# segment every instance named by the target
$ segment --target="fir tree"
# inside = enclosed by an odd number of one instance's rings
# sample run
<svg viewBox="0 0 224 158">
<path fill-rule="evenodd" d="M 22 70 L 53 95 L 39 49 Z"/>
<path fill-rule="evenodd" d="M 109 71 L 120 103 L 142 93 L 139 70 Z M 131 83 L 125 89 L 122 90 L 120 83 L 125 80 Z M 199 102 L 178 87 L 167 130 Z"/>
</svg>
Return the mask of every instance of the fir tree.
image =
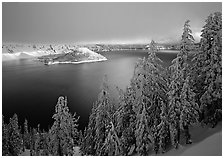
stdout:
<svg viewBox="0 0 224 158">
<path fill-rule="evenodd" d="M 34 155 L 34 148 L 35 140 L 34 133 L 34 129 L 32 128 L 30 128 L 30 139 L 31 137 L 30 146 L 30 154 L 31 156 Z"/>
<path fill-rule="evenodd" d="M 73 154 L 74 140 L 73 138 L 75 137 L 74 133 L 74 129 L 72 129 L 72 127 L 75 128 L 78 126 L 75 124 L 77 122 L 77 118 L 76 118 L 69 113 L 69 109 L 67 105 L 67 98 L 65 98 L 61 96 L 61 97 L 58 98 L 58 102 L 56 106 L 55 107 L 55 113 L 53 116 L 54 120 L 55 119 L 54 123 L 51 128 L 49 132 L 50 133 L 50 137 L 51 153 L 53 155 L 71 155 Z"/>
<path fill-rule="evenodd" d="M 10 117 L 9 130 L 9 151 L 10 155 L 11 155 L 15 156 L 20 154 L 22 150 L 22 140 L 19 130 L 18 122 L 18 118 L 16 114 L 15 113 L 11 119 Z"/>
<path fill-rule="evenodd" d="M 158 146 L 159 144 L 159 149 L 157 149 L 163 153 L 165 153 L 167 147 L 170 143 L 170 133 L 169 129 L 168 114 L 168 109 L 167 104 L 162 101 L 161 100 L 162 107 L 161 105 L 161 110 L 160 117 L 161 121 L 157 127 L 158 129 L 158 133 L 159 141 Z"/>
<path fill-rule="evenodd" d="M 206 19 L 206 23 L 202 31 L 200 45 L 200 50 L 193 59 L 194 63 L 193 71 L 194 87 L 195 87 L 194 91 L 197 95 L 197 101 L 200 106 L 201 117 L 201 121 L 207 123 L 211 123 L 213 127 L 215 126 L 220 119 L 222 106 L 221 102 L 222 94 L 222 85 L 221 87 L 222 81 L 222 66 L 221 62 L 222 58 L 221 56 L 222 52 L 222 16 L 220 12 L 215 12 L 217 13 L 212 14 Z"/>
<path fill-rule="evenodd" d="M 30 143 L 31 139 L 30 141 L 30 135 L 28 129 L 28 122 L 26 118 L 24 124 L 24 128 L 23 139 L 24 145 L 26 149 L 30 149 Z"/>
<path fill-rule="evenodd" d="M 180 95 L 182 106 L 182 110 L 180 114 L 180 123 L 181 129 L 183 129 L 185 133 L 186 141 L 187 144 L 192 142 L 191 141 L 190 139 L 191 137 L 189 131 L 189 125 L 193 124 L 197 122 L 199 117 L 198 110 L 199 109 L 198 105 L 195 100 L 195 94 L 191 88 L 189 82 L 189 77 L 190 79 L 189 75 L 185 80 L 181 93 L 181 97 Z"/>
<path fill-rule="evenodd" d="M 190 139 L 188 128 L 189 125 L 195 122 L 197 119 L 198 114 L 197 113 L 197 105 L 194 98 L 195 95 L 191 89 L 191 87 L 189 83 L 189 72 L 188 55 L 192 48 L 192 44 L 194 43 L 194 37 L 193 39 L 191 28 L 190 30 L 189 20 L 187 20 L 184 25 L 184 29 L 182 37 L 180 51 L 177 55 L 177 57 L 171 62 L 174 63 L 170 66 L 171 72 L 171 80 L 172 80 L 169 86 L 170 91 L 169 92 L 169 113 L 168 111 L 169 119 L 169 124 L 171 135 L 172 144 L 177 148 L 180 140 L 180 130 L 182 129 L 186 130 L 186 143 L 189 143 L 189 137 Z M 184 118 L 188 118 L 185 121 Z"/>
<path fill-rule="evenodd" d="M 95 155 L 96 153 L 96 140 L 95 142 L 96 136 L 96 119 L 97 107 L 97 103 L 94 103 L 92 109 L 91 113 L 89 117 L 89 120 L 87 129 L 85 129 L 84 134 L 84 136 L 83 141 L 81 146 L 81 150 L 84 155 Z"/>
<path fill-rule="evenodd" d="M 87 155 L 88 149 L 87 136 L 87 127 L 84 129 L 82 143 L 80 145 L 80 149 L 82 156 L 85 155 Z"/>
<path fill-rule="evenodd" d="M 136 146 L 137 146 L 136 150 L 139 155 L 148 155 L 151 150 L 152 152 L 154 141 L 154 139 L 148 125 L 148 117 L 144 103 L 143 104 L 142 109 L 140 111 L 137 116 L 137 121 L 135 134 L 136 140 Z"/>
<path fill-rule="evenodd" d="M 148 68 L 146 64 L 147 64 L 145 59 L 143 59 L 141 64 L 137 65 L 137 70 L 135 86 L 136 96 L 135 95 L 134 105 L 133 109 L 134 109 L 136 116 L 136 125 L 135 129 L 136 145 L 136 150 L 139 155 L 148 155 L 150 151 L 152 151 L 154 147 L 154 143 L 153 132 L 151 128 L 149 127 L 151 126 L 152 128 L 152 123 L 150 124 L 151 119 L 146 109 L 150 107 L 145 108 L 147 105 L 152 106 L 147 103 L 150 102 L 150 101 L 148 97 L 150 94 L 148 93 L 149 91 L 146 92 L 148 84 L 146 84 L 147 80 L 146 78 L 148 74 L 146 73 L 149 71 L 145 70 Z"/>
<path fill-rule="evenodd" d="M 82 139 L 78 137 L 80 136 L 80 134 L 78 130 L 78 122 L 80 117 L 76 115 L 78 114 L 74 113 L 72 117 L 72 114 L 70 118 L 69 116 L 68 125 L 69 125 L 68 129 L 70 129 L 71 136 L 73 140 L 74 144 L 74 145 L 78 145 L 79 143 L 79 139 Z"/>
<path fill-rule="evenodd" d="M 81 130 L 79 130 L 78 133 L 78 140 L 77 145 L 80 146 L 82 145 L 83 139 L 83 134 Z"/>
<path fill-rule="evenodd" d="M 118 88 L 119 94 L 119 101 L 118 105 L 119 109 L 117 109 L 116 116 L 115 114 L 117 124 L 116 127 L 118 135 L 120 138 L 122 149 L 122 155 L 125 155 L 132 154 L 128 152 L 132 152 L 131 150 L 135 144 L 136 140 L 135 139 L 135 125 L 136 117 L 135 113 L 133 109 L 134 97 L 134 91 L 132 87 L 128 87 L 125 92 L 123 90 L 119 89 Z"/>
<path fill-rule="evenodd" d="M 113 110 L 112 112 L 113 106 L 111 103 L 111 99 L 109 93 L 109 87 L 108 83 L 107 76 L 105 76 L 103 82 L 102 86 L 101 90 L 102 89 L 98 97 L 96 112 L 96 127 L 95 125 L 96 133 L 96 143 L 95 147 L 96 151 L 96 155 L 103 155 L 105 154 L 102 148 L 106 138 L 107 134 L 106 130 L 110 120 L 109 119 L 110 115 L 113 115 Z"/>
<path fill-rule="evenodd" d="M 34 138 L 34 146 L 33 155 L 38 156 L 40 155 L 40 150 L 41 146 L 39 145 L 41 144 L 40 140 L 41 142 L 40 138 L 41 140 L 40 135 L 40 131 L 34 128 L 33 130 Z"/>
<path fill-rule="evenodd" d="M 107 130 L 108 130 L 108 134 L 105 140 L 104 144 L 102 148 L 106 154 L 106 155 L 111 156 L 116 156 L 121 155 L 121 151 L 122 152 L 120 139 L 119 139 L 113 123 L 112 121 L 111 121 L 109 126 Z"/>
<path fill-rule="evenodd" d="M 50 154 L 49 149 L 49 144 L 50 140 L 49 133 L 44 131 L 43 133 L 42 131 L 41 137 L 42 141 L 41 139 L 41 148 L 42 150 L 41 155 L 44 156 L 48 156 Z"/>
<path fill-rule="evenodd" d="M 10 155 L 9 148 L 9 131 L 8 126 L 4 121 L 4 116 L 2 116 L 2 155 L 5 156 Z"/>
<path fill-rule="evenodd" d="M 134 83 L 132 84 L 135 90 L 136 94 L 135 100 L 134 103 L 134 110 L 136 113 L 136 117 L 139 118 L 143 119 L 147 119 L 147 120 L 141 122 L 143 123 L 147 122 L 148 123 L 143 126 L 146 126 L 145 129 L 150 129 L 150 131 L 145 131 L 146 135 L 147 133 L 150 138 L 153 138 L 149 141 L 145 141 L 149 143 L 150 144 L 143 144 L 146 146 L 151 146 L 151 147 L 157 154 L 159 147 L 159 145 L 158 126 L 161 120 L 160 117 L 161 109 L 160 107 L 162 106 L 160 101 L 158 100 L 164 100 L 162 101 L 167 102 L 167 80 L 165 74 L 165 70 L 162 65 L 162 61 L 156 56 L 157 48 L 155 41 L 151 41 L 150 47 L 150 51 L 147 59 L 144 58 L 144 59 L 137 64 L 134 75 L 134 80 L 133 78 Z M 146 116 L 143 117 L 142 110 L 145 108 L 146 112 Z M 137 149 L 139 148 L 138 145 L 143 145 L 140 143 L 136 143 L 137 145 Z M 136 124 L 141 124 L 138 119 Z M 137 136 L 140 138 L 145 138 L 142 136 Z M 136 130 L 138 131 L 138 129 L 136 126 Z M 137 137 L 136 140 L 137 142 Z M 143 107 L 144 104 L 144 108 Z"/>
</svg>

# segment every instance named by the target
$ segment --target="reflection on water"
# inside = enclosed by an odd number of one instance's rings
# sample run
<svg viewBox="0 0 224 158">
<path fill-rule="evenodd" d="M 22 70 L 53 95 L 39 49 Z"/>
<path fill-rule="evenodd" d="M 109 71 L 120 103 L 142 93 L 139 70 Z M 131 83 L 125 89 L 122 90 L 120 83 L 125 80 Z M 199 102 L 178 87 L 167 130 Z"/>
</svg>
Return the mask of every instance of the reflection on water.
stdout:
<svg viewBox="0 0 224 158">
<path fill-rule="evenodd" d="M 101 53 L 109 59 L 104 62 L 88 63 L 76 65 L 68 64 L 46 66 L 42 63 L 31 59 L 19 60 L 3 62 L 2 65 L 2 108 L 6 121 L 15 113 L 17 113 L 21 124 L 24 120 L 24 118 L 27 118 L 31 126 L 37 126 L 40 122 L 41 128 L 47 129 L 53 122 L 52 116 L 54 112 L 54 108 L 57 102 L 57 98 L 61 95 L 64 95 L 68 97 L 68 105 L 71 111 L 76 113 L 80 116 L 80 128 L 82 129 L 87 125 L 89 113 L 90 113 L 93 102 L 95 102 L 100 91 L 100 85 L 105 74 L 108 75 L 109 82 L 112 87 L 118 86 L 123 89 L 128 85 L 133 74 L 134 67 L 139 58 L 147 57 L 147 52 L 143 51 L 136 52 L 132 51 L 123 51 L 122 53 L 118 52 L 107 52 Z M 165 66 L 169 65 L 175 56 L 173 53 L 158 53 L 158 56 L 163 60 Z"/>
</svg>

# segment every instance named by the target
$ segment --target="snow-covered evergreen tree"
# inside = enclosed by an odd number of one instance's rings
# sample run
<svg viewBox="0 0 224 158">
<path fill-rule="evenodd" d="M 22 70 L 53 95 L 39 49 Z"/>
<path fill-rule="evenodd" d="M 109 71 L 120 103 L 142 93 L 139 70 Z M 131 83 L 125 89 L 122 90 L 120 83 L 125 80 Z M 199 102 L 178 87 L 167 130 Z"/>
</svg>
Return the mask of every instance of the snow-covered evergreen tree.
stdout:
<svg viewBox="0 0 224 158">
<path fill-rule="evenodd" d="M 184 27 L 180 48 L 180 52 L 178 53 L 176 58 L 172 61 L 172 65 L 170 66 L 171 72 L 171 82 L 169 86 L 169 110 L 168 114 L 169 118 L 169 124 L 171 135 L 172 144 L 177 148 L 180 140 L 180 130 L 183 129 L 187 131 L 184 133 L 188 133 L 186 140 L 186 143 L 189 143 L 189 137 L 188 125 L 194 123 L 196 119 L 197 120 L 198 113 L 197 104 L 195 103 L 195 99 L 194 97 L 195 95 L 191 89 L 191 86 L 189 82 L 189 72 L 188 55 L 192 48 L 192 44 L 194 43 L 194 37 L 193 39 L 191 28 L 190 30 L 189 20 L 187 20 L 184 25 Z M 185 121 L 184 118 L 188 118 Z"/>
<path fill-rule="evenodd" d="M 34 133 L 34 129 L 30 127 L 30 140 L 31 138 L 30 145 L 30 154 L 31 156 L 34 155 L 34 148 L 35 140 Z"/>
<path fill-rule="evenodd" d="M 104 151 L 106 155 L 111 156 L 117 156 L 121 155 L 122 151 L 121 141 L 120 140 L 115 129 L 113 122 L 111 121 L 109 126 L 108 127 L 107 131 L 108 130 L 107 134 L 108 133 L 102 148 Z"/>
<path fill-rule="evenodd" d="M 51 148 L 52 155 L 71 155 L 73 154 L 74 140 L 75 135 L 74 131 L 77 131 L 77 129 L 73 129 L 77 127 L 77 118 L 76 118 L 70 114 L 69 109 L 67 105 L 67 98 L 62 96 L 58 98 L 57 106 L 56 104 L 55 109 L 55 113 L 53 116 L 54 120 L 55 119 L 54 123 L 51 128 L 49 132 L 50 134 L 50 142 L 52 149 Z"/>
<path fill-rule="evenodd" d="M 11 155 L 15 156 L 20 154 L 22 150 L 22 139 L 21 135 L 19 131 L 18 120 L 18 118 L 16 114 L 15 113 L 11 119 L 10 117 L 10 121 L 8 126 L 9 134 L 9 151 L 10 155 Z"/>
<path fill-rule="evenodd" d="M 83 134 L 81 130 L 79 130 L 78 133 L 78 140 L 77 145 L 80 146 L 81 146 L 84 138 L 83 139 Z"/>
<path fill-rule="evenodd" d="M 151 130 L 142 132 L 152 139 L 150 141 L 146 141 L 142 144 L 137 142 L 141 137 L 147 139 L 143 136 L 138 135 L 138 140 L 136 138 L 137 150 L 143 147 L 137 147 L 140 145 L 144 145 L 147 150 L 144 154 L 146 154 L 149 150 L 148 145 L 149 147 L 150 145 L 153 151 L 154 149 L 157 154 L 159 147 L 158 126 L 161 120 L 160 117 L 161 109 L 162 103 L 161 105 L 160 99 L 167 103 L 167 80 L 165 74 L 165 70 L 162 65 L 162 61 L 156 56 L 157 48 L 155 41 L 151 41 L 149 55 L 147 59 L 143 58 L 136 66 L 134 76 L 133 82 L 132 86 L 136 94 L 135 96 L 133 109 L 134 109 L 137 118 L 136 125 L 143 126 L 140 124 L 145 124 L 144 126 L 145 130 Z M 137 134 L 141 127 L 136 127 Z M 142 113 L 143 109 L 145 109 L 145 113 Z M 144 117 L 143 114 L 147 114 Z M 144 122 L 143 119 L 147 119 Z M 145 144 L 147 142 L 149 144 Z"/>
<path fill-rule="evenodd" d="M 139 109 L 139 113 L 137 115 L 137 120 L 135 133 L 136 141 L 136 150 L 139 155 L 148 155 L 151 150 L 152 152 L 154 144 L 154 139 L 151 130 L 148 125 L 149 125 L 148 118 L 149 120 L 144 102 L 140 103 L 143 104 L 142 107 L 142 109 Z"/>
<path fill-rule="evenodd" d="M 161 110 L 160 117 L 161 121 L 158 126 L 157 125 L 158 130 L 159 144 L 158 142 L 159 147 L 159 151 L 162 151 L 160 152 L 165 153 L 167 147 L 170 143 L 170 133 L 169 129 L 168 114 L 168 108 L 166 103 L 165 103 L 161 100 L 160 99 L 162 106 L 161 105 Z"/>
<path fill-rule="evenodd" d="M 83 138 L 81 143 L 80 146 L 80 150 L 82 155 L 87 155 L 88 151 L 89 145 L 87 142 L 87 137 L 88 139 L 87 134 L 87 128 L 88 128 L 87 126 L 84 130 L 83 134 Z"/>
<path fill-rule="evenodd" d="M 4 121 L 4 116 L 2 116 L 2 155 L 5 156 L 10 155 L 9 148 L 9 131 L 8 126 Z"/>
<path fill-rule="evenodd" d="M 96 140 L 95 142 L 96 136 L 96 119 L 97 107 L 97 103 L 94 103 L 92 108 L 91 113 L 89 117 L 89 120 L 87 129 L 85 129 L 84 134 L 84 136 L 81 147 L 81 150 L 84 155 L 95 155 L 96 153 Z"/>
<path fill-rule="evenodd" d="M 123 90 L 119 89 L 118 88 L 119 94 L 119 98 L 118 107 L 119 107 L 116 112 L 115 119 L 116 117 L 116 128 L 118 135 L 120 138 L 122 148 L 122 152 L 121 155 L 126 155 L 131 154 L 133 146 L 135 146 L 135 123 L 136 117 L 135 113 L 133 109 L 134 97 L 134 91 L 132 87 L 128 87 L 125 92 Z"/>
<path fill-rule="evenodd" d="M 28 149 L 30 149 L 30 142 L 31 142 L 30 138 L 30 134 L 28 130 L 28 123 L 27 119 L 25 119 L 24 126 L 23 140 L 25 148 Z"/>
<path fill-rule="evenodd" d="M 40 135 L 42 135 L 42 151 L 41 155 L 44 156 L 48 156 L 50 153 L 49 145 L 50 139 L 49 133 L 48 132 L 44 132 Z"/>
<path fill-rule="evenodd" d="M 109 88 L 107 76 L 105 76 L 103 81 L 101 91 L 98 97 L 96 112 L 96 127 L 95 125 L 96 133 L 95 137 L 96 143 L 95 147 L 96 151 L 96 155 L 103 155 L 105 154 L 102 148 L 106 138 L 107 134 L 106 130 L 108 125 L 109 125 L 110 121 L 109 117 L 113 115 L 112 107 L 113 107 L 109 93 Z"/>
<path fill-rule="evenodd" d="M 33 130 L 34 138 L 34 146 L 33 155 L 38 156 L 40 156 L 41 142 L 40 143 L 41 140 L 40 135 L 40 131 L 39 130 L 34 128 Z"/>
<path fill-rule="evenodd" d="M 214 14 L 210 14 L 206 20 L 206 23 L 203 28 L 201 36 L 200 47 L 199 51 L 193 59 L 194 63 L 193 72 L 194 85 L 195 89 L 194 90 L 197 95 L 197 101 L 200 106 L 200 110 L 202 115 L 201 117 L 202 121 L 206 123 L 210 123 L 214 126 L 216 125 L 217 121 L 221 119 L 222 101 L 221 102 L 222 94 L 222 37 L 222 16 L 220 12 L 215 12 Z"/>
</svg>

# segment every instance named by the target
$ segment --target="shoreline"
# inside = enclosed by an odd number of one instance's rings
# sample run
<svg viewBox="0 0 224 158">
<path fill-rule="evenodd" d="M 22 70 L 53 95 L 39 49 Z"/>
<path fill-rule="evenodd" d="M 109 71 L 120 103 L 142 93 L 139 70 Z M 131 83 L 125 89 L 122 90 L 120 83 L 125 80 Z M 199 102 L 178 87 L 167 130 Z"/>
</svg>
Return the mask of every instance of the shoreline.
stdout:
<svg viewBox="0 0 224 158">
<path fill-rule="evenodd" d="M 86 60 L 74 62 L 70 61 L 59 62 L 59 61 L 54 62 L 50 62 L 45 65 L 49 65 L 62 64 L 76 64 L 89 63 L 96 62 L 107 61 L 106 57 L 105 59 L 91 60 Z"/>
</svg>

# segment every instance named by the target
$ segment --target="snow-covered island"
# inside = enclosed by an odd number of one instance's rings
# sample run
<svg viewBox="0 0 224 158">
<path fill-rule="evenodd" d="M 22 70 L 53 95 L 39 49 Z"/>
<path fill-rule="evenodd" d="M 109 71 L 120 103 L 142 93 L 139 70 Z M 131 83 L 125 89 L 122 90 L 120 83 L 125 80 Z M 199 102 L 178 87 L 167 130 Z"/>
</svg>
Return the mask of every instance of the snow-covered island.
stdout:
<svg viewBox="0 0 224 158">
<path fill-rule="evenodd" d="M 87 48 L 77 48 L 79 49 L 71 50 L 71 51 L 66 53 L 52 54 L 47 55 L 39 57 L 38 58 L 39 60 L 43 62 L 47 65 L 58 64 L 76 64 L 92 62 L 106 61 L 107 59 L 107 58 L 99 54 L 92 51 Z"/>
<path fill-rule="evenodd" d="M 42 62 L 46 65 L 59 64 L 76 64 L 92 62 L 105 61 L 107 60 L 107 58 L 93 51 L 86 47 L 75 45 L 47 45 L 42 45 L 34 44 L 36 45 L 22 44 L 3 44 L 2 51 L 2 61 L 14 60 L 32 58 L 37 59 Z"/>
</svg>

